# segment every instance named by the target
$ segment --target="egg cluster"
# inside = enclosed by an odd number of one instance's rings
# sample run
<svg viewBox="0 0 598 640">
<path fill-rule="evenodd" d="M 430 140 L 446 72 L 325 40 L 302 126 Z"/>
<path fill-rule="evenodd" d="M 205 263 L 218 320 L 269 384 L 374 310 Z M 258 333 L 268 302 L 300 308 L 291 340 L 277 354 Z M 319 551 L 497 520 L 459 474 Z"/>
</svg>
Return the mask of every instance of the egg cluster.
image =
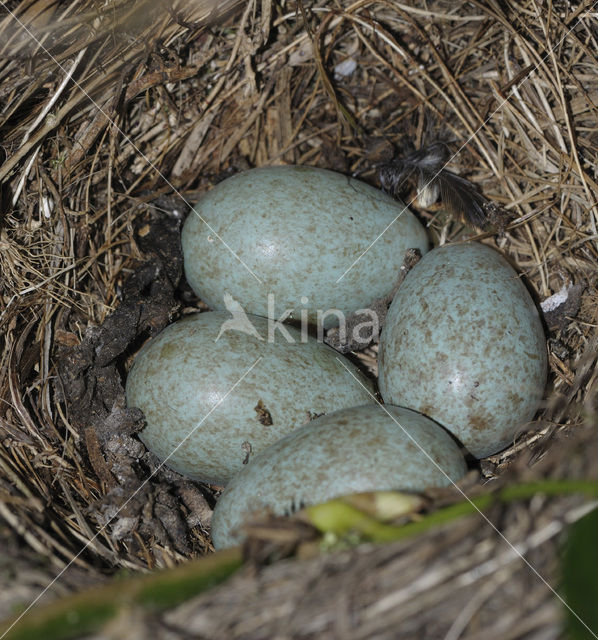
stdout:
<svg viewBox="0 0 598 640">
<path fill-rule="evenodd" d="M 286 166 L 250 170 L 223 181 L 202 198 L 184 225 L 182 240 L 186 278 L 199 297 L 213 309 L 175 322 L 141 349 L 127 378 L 127 403 L 144 411 L 147 424 L 139 435 L 148 448 L 172 468 L 196 480 L 227 486 L 215 509 L 211 532 L 217 549 L 242 541 L 243 523 L 265 514 L 281 515 L 349 493 L 393 489 L 417 491 L 458 481 L 467 470 L 460 444 L 474 456 L 482 457 L 503 449 L 533 417 L 541 401 L 547 373 L 547 356 L 541 320 L 531 297 L 515 270 L 494 249 L 475 243 L 448 245 L 429 251 L 426 231 L 405 205 L 364 183 L 333 172 L 307 167 Z M 372 321 L 371 302 L 391 294 L 407 248 L 417 248 L 424 256 L 408 274 L 392 301 L 380 339 L 378 384 L 385 405 L 376 403 L 374 385 L 352 362 L 322 342 L 323 331 L 351 314 L 362 313 Z"/>
</svg>

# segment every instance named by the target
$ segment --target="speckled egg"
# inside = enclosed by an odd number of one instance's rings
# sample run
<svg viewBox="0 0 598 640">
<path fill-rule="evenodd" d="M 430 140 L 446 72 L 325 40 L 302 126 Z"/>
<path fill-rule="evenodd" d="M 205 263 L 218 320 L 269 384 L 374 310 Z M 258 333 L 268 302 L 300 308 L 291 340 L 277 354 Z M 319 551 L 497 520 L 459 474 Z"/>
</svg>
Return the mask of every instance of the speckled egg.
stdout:
<svg viewBox="0 0 598 640">
<path fill-rule="evenodd" d="M 542 398 L 547 376 L 547 354 L 544 334 L 539 314 L 528 291 L 516 272 L 498 252 L 485 245 L 471 243 L 442 246 L 428 253 L 408 274 L 391 305 L 381 337 L 379 353 L 379 387 L 385 402 L 407 406 L 432 418 L 453 433 L 475 457 L 482 457 L 495 453 L 511 443 L 515 435 L 536 413 Z"/>
<path fill-rule="evenodd" d="M 278 328 L 269 333 L 268 319 L 247 315 L 232 317 L 228 313 L 206 312 L 189 316 L 170 325 L 144 346 L 137 356 L 127 378 L 126 393 L 128 406 L 141 408 L 148 423 L 139 435 L 148 448 L 175 470 L 196 480 L 222 485 L 254 455 L 295 428 L 322 414 L 359 403 L 374 402 L 366 390 L 372 391 L 372 384 L 349 361 L 329 347 L 305 336 L 292 327 L 284 327 L 285 335 Z"/>
<path fill-rule="evenodd" d="M 216 548 L 226 548 L 243 540 L 243 524 L 267 515 L 287 515 L 298 509 L 352 493 L 389 490 L 420 491 L 428 487 L 446 486 L 459 480 L 466 473 L 466 465 L 457 444 L 444 430 L 432 421 L 410 410 L 387 405 L 383 407 L 370 405 L 343 409 L 319 418 L 296 430 L 263 451 L 235 476 L 219 500 L 212 519 L 212 538 Z"/>
<path fill-rule="evenodd" d="M 218 184 L 202 198 L 187 218 L 182 233 L 185 277 L 198 296 L 213 309 L 224 310 L 223 294 L 227 293 L 241 302 L 247 312 L 267 317 L 279 317 L 289 310 L 288 320 L 302 318 L 327 328 L 337 323 L 335 315 L 326 311 L 337 309 L 347 314 L 370 305 L 372 301 L 389 293 L 395 283 L 407 249 L 418 248 L 423 254 L 429 249 L 426 231 L 406 206 L 367 184 L 335 172 L 306 166 L 277 166 L 255 169 L 235 175 Z M 318 323 L 318 309 L 322 314 Z"/>
</svg>

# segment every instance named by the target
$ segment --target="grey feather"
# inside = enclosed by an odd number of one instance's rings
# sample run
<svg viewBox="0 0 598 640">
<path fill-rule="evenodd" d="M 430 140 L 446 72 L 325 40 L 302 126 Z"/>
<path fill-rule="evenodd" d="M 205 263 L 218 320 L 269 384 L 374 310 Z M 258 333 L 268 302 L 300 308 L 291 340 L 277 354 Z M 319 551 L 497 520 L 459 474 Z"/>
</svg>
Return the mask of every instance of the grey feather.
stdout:
<svg viewBox="0 0 598 640">
<path fill-rule="evenodd" d="M 471 182 L 444 168 L 450 155 L 447 145 L 442 142 L 436 142 L 427 147 L 397 158 L 379 168 L 379 178 L 383 189 L 392 195 L 398 197 L 404 185 L 415 179 L 419 205 L 426 209 L 441 197 L 444 207 L 454 216 L 465 219 L 470 224 L 482 229 L 490 222 L 488 212 L 490 202 Z"/>
</svg>

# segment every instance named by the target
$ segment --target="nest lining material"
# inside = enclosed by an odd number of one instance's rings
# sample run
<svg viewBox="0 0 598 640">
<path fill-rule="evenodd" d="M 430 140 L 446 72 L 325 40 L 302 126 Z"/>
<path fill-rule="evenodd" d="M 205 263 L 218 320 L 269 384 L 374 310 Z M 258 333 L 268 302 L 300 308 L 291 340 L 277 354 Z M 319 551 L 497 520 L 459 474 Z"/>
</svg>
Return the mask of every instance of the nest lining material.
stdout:
<svg viewBox="0 0 598 640">
<path fill-rule="evenodd" d="M 415 210 L 439 243 L 470 237 L 496 245 L 518 266 L 541 301 L 573 284 L 578 299 L 548 318 L 551 371 L 546 403 L 536 422 L 505 452 L 481 462 L 481 476 L 516 483 L 532 469 L 541 477 L 588 477 L 596 440 L 591 430 L 568 464 L 569 448 L 554 443 L 581 438 L 584 425 L 596 426 L 596 362 L 598 355 L 596 128 L 598 82 L 595 38 L 584 5 L 519 3 L 503 8 L 487 1 L 457 7 L 448 2 L 270 3 L 183 3 L 170 8 L 148 2 L 74 0 L 70 3 L 6 3 L 2 10 L 0 113 L 2 141 L 0 232 L 0 442 L 0 558 L 10 577 L 1 590 L 0 618 L 37 597 L 52 577 L 75 559 L 45 597 L 54 597 L 98 581 L 120 568 L 136 571 L 171 566 L 211 550 L 207 526 L 215 494 L 163 469 L 144 485 L 157 463 L 134 439 L 136 418 L 123 408 L 122 374 L 140 343 L 174 318 L 201 305 L 182 282 L 175 238 L 187 205 L 217 181 L 247 167 L 281 163 L 309 164 L 355 174 L 376 185 L 375 166 L 408 143 L 420 148 L 440 136 L 457 153 L 450 165 L 513 215 L 504 235 L 478 232 L 446 216 L 441 206 Z M 328 561 L 353 585 L 344 557 L 366 563 L 381 602 L 392 587 L 376 569 L 395 553 L 412 557 L 409 576 L 427 576 L 450 545 L 450 561 L 439 592 L 433 585 L 401 615 L 406 636 L 433 623 L 422 612 L 429 603 L 436 627 L 449 637 L 476 637 L 477 629 L 496 629 L 496 637 L 517 637 L 557 625 L 558 604 L 549 590 L 512 563 L 495 561 L 467 615 L 457 616 L 472 594 L 458 587 L 459 566 L 476 549 L 495 549 L 497 533 L 464 522 L 442 536 L 434 531 L 397 548 L 349 551 L 335 559 L 285 564 L 267 571 L 293 576 L 326 574 Z M 518 541 L 511 519 L 532 537 L 582 506 L 571 497 L 557 508 L 539 498 L 491 514 L 496 528 Z M 334 601 L 322 598 L 323 615 L 313 623 L 297 614 L 297 634 L 332 634 L 349 614 L 333 617 Z M 555 585 L 557 544 L 554 536 L 531 552 L 530 560 Z M 390 609 L 376 608 L 367 598 L 354 606 L 369 620 L 361 634 L 383 632 Z M 256 578 L 249 575 L 205 598 L 223 602 Z M 346 613 L 358 594 L 338 589 Z M 389 582 L 408 585 L 407 578 L 389 570 Z M 217 632 L 234 638 L 237 631 L 228 628 Z M 134 493 L 115 521 L 107 522 Z M 363 356 L 365 366 L 373 364 L 371 351 Z M 534 616 L 521 602 L 534 603 Z"/>
</svg>

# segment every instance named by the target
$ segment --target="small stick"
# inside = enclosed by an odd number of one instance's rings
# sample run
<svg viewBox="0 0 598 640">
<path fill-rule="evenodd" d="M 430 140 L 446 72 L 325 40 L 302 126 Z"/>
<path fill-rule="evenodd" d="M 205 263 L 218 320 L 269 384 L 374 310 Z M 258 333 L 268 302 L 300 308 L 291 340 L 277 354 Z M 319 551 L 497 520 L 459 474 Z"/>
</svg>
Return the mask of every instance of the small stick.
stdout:
<svg viewBox="0 0 598 640">
<path fill-rule="evenodd" d="M 330 329 L 324 341 L 328 345 L 343 353 L 363 350 L 376 340 L 385 321 L 389 306 L 408 273 L 421 258 L 421 251 L 416 248 L 407 250 L 395 284 L 389 294 L 373 301 L 368 307 L 371 317 L 377 318 L 378 324 L 377 331 L 373 332 L 369 341 L 354 330 L 364 323 L 363 313 L 352 313 L 346 320 L 344 336 L 337 326 Z"/>
</svg>

